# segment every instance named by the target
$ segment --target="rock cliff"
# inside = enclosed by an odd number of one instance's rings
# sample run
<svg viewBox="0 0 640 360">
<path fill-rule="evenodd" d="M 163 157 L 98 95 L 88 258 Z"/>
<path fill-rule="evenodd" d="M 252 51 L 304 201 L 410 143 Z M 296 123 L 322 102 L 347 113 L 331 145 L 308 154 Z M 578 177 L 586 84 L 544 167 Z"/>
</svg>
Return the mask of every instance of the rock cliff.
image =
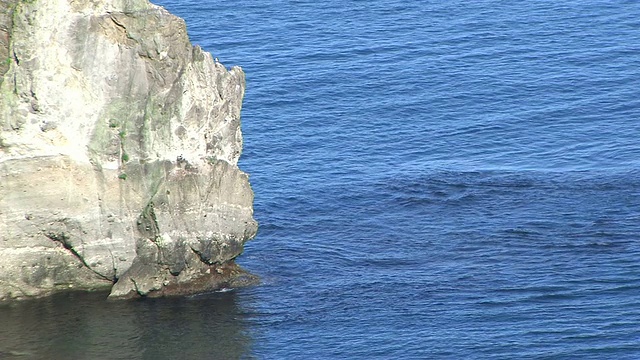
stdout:
<svg viewBox="0 0 640 360">
<path fill-rule="evenodd" d="M 242 252 L 244 243 L 256 235 L 257 224 L 253 218 L 253 194 L 247 176 L 236 165 L 242 149 L 240 114 L 245 84 L 244 73 L 238 66 L 229 70 L 198 47 L 190 45 L 184 21 L 145 0 L 0 0 L 0 301 L 43 295 L 63 289 L 92 289 L 112 287 L 110 298 L 195 292 L 245 281 L 247 277 L 232 261 Z"/>
</svg>

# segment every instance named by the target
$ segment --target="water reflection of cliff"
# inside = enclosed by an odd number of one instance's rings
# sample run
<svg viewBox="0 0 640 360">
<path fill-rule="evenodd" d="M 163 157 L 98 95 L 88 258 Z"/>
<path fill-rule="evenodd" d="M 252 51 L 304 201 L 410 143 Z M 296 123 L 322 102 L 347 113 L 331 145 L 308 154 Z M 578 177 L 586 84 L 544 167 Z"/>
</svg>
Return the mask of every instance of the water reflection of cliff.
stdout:
<svg viewBox="0 0 640 360">
<path fill-rule="evenodd" d="M 59 359 L 170 359 L 233 359 L 249 357 L 252 340 L 247 334 L 235 292 L 208 294 L 190 298 L 145 299 L 136 301 L 115 302 L 105 301 L 106 294 L 69 293 L 38 300 L 21 302 L 0 307 L 0 358 Z"/>
</svg>

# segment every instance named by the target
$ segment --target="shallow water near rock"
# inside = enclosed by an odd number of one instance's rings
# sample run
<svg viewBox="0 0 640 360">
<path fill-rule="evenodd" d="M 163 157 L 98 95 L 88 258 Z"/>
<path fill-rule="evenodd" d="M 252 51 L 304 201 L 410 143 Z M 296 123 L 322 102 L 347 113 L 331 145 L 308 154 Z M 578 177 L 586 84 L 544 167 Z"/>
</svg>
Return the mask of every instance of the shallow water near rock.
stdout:
<svg viewBox="0 0 640 360">
<path fill-rule="evenodd" d="M 627 1 L 503 2 L 371 1 L 367 2 L 257 1 L 213 2 L 164 0 L 156 2 L 186 20 L 192 40 L 228 66 L 241 65 L 246 73 L 247 89 L 242 114 L 245 147 L 239 167 L 251 175 L 259 233 L 237 262 L 262 278 L 262 285 L 188 297 L 107 303 L 105 294 L 74 293 L 0 307 L 0 358 L 251 358 L 279 359 L 288 358 L 471 358 L 640 359 L 640 89 L 640 36 L 640 3 Z"/>
<path fill-rule="evenodd" d="M 89 293 L 73 292 L 32 301 L 27 301 L 2 307 L 2 325 L 0 332 L 2 351 L 0 358 L 17 359 L 152 359 L 237 358 L 248 352 L 252 342 L 237 314 L 239 310 L 235 292 L 214 292 L 191 297 L 135 300 L 129 301 L 105 301 L 108 292 Z"/>
</svg>

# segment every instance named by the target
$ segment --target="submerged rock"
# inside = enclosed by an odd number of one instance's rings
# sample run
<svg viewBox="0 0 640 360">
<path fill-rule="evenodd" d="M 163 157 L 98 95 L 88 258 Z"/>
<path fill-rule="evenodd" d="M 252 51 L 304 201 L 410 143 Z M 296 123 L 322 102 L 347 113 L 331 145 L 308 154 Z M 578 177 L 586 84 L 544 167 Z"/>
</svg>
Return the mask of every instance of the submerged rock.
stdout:
<svg viewBox="0 0 640 360">
<path fill-rule="evenodd" d="M 255 236 L 258 227 L 253 217 L 253 193 L 246 175 L 236 165 L 242 149 L 240 114 L 245 85 L 244 72 L 238 67 L 228 69 L 198 47 L 190 45 L 184 21 L 145 0 L 105 0 L 83 1 L 61 0 L 0 0 L 0 229 L 0 300 L 46 295 L 60 289 L 95 289 L 113 286 L 110 297 L 199 292 L 249 278 L 232 262 L 243 250 L 244 243 Z"/>
</svg>

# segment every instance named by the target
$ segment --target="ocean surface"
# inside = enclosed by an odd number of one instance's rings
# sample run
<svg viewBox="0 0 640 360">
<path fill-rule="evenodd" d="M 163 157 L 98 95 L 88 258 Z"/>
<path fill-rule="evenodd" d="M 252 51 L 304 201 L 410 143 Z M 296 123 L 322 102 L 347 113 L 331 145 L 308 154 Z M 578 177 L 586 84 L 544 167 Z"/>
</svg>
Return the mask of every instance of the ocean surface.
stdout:
<svg viewBox="0 0 640 360">
<path fill-rule="evenodd" d="M 180 298 L 106 303 L 104 294 L 66 294 L 0 308 L 0 358 L 79 359 L 640 359 L 640 1 L 431 1 L 156 0 L 157 4 L 186 19 L 191 39 L 228 66 L 240 65 L 246 73 L 247 87 L 242 117 L 245 148 L 239 166 L 250 174 L 255 196 L 255 216 L 261 225 L 257 238 L 248 244 L 238 263 L 262 278 L 261 286 Z"/>
</svg>

